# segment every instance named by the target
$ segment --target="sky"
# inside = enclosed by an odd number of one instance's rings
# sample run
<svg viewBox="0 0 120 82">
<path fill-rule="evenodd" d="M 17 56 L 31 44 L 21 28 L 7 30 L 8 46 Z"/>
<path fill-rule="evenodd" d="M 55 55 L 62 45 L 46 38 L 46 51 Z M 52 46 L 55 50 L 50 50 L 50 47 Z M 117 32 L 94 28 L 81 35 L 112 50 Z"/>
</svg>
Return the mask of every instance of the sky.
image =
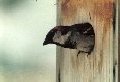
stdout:
<svg viewBox="0 0 120 82">
<path fill-rule="evenodd" d="M 55 74 L 56 68 L 55 70 L 56 64 L 56 47 L 55 45 L 51 45 L 43 46 L 43 42 L 48 31 L 56 25 L 56 4 L 55 6 L 56 0 L 37 0 L 37 3 L 36 0 L 0 0 L 0 82 L 55 82 Z"/>
</svg>

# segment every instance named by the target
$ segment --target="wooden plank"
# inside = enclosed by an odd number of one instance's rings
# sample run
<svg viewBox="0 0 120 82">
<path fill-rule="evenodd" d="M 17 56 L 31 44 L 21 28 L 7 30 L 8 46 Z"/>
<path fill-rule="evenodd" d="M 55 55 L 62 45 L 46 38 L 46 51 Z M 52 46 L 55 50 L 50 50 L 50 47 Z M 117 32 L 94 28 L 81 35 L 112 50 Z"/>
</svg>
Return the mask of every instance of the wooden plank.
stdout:
<svg viewBox="0 0 120 82">
<path fill-rule="evenodd" d="M 115 4 L 115 0 L 72 0 L 58 0 L 57 3 L 58 4 L 57 9 L 58 14 L 57 15 L 57 21 L 58 25 L 72 25 L 72 24 L 88 22 L 92 25 L 95 31 L 95 47 L 93 52 L 87 58 L 87 54 L 85 53 L 80 53 L 78 57 L 76 55 L 78 51 L 76 50 L 65 48 L 57 47 L 57 79 L 56 77 L 57 82 L 115 82 L 115 77 L 116 70 L 115 68 L 117 60 L 116 58 L 116 54 L 114 53 L 113 52 L 113 45 L 114 47 L 113 41 L 115 28 L 113 24 L 114 18 L 114 13 L 113 15 Z"/>
</svg>

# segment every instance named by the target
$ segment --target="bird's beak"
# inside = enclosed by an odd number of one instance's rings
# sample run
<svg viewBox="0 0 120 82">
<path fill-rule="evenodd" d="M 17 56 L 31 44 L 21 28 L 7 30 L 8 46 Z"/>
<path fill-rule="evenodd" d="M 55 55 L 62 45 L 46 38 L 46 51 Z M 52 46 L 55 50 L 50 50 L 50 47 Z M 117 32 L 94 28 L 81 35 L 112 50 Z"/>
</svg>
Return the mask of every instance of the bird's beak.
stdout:
<svg viewBox="0 0 120 82">
<path fill-rule="evenodd" d="M 51 42 L 45 41 L 44 40 L 43 46 L 49 44 Z"/>
<path fill-rule="evenodd" d="M 48 44 L 44 41 L 43 46 Z"/>
</svg>

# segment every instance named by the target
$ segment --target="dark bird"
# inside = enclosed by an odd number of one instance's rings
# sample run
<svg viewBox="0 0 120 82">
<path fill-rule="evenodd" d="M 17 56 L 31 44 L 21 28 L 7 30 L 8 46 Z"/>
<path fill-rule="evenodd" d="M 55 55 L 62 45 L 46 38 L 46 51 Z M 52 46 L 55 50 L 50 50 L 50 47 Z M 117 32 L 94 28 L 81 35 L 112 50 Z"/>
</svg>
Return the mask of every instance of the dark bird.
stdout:
<svg viewBox="0 0 120 82">
<path fill-rule="evenodd" d="M 83 23 L 79 24 L 75 24 L 70 26 L 57 26 L 50 30 L 46 36 L 45 40 L 43 44 L 44 45 L 51 44 L 55 44 L 62 47 L 71 49 L 75 49 L 79 50 L 79 51 L 77 55 L 81 52 L 84 52 L 89 54 L 93 51 L 95 43 L 95 35 L 94 30 L 91 24 L 89 23 Z"/>
</svg>

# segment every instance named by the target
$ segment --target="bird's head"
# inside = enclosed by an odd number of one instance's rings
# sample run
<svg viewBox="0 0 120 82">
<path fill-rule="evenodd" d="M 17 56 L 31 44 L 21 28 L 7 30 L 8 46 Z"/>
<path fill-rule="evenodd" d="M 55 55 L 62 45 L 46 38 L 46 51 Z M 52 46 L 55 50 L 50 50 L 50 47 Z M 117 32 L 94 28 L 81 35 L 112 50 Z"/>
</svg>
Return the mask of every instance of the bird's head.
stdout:
<svg viewBox="0 0 120 82">
<path fill-rule="evenodd" d="M 47 35 L 46 36 L 45 40 L 43 44 L 44 45 L 50 44 L 63 45 L 64 43 L 67 38 L 66 33 L 67 33 L 67 29 L 66 31 L 67 27 L 63 26 L 57 26 L 55 27 L 49 31 Z"/>
<path fill-rule="evenodd" d="M 59 30 L 60 26 L 57 26 L 55 27 L 48 32 L 47 34 L 44 42 L 43 45 L 52 44 L 54 44 L 55 43 L 54 38 L 56 35 L 57 32 L 58 34 L 58 28 Z M 60 35 L 59 34 L 59 36 L 60 36 Z M 58 37 L 58 36 L 57 35 L 57 37 Z"/>
<path fill-rule="evenodd" d="M 44 42 L 43 45 L 52 44 L 53 42 L 53 38 L 55 34 L 55 33 L 57 30 L 53 28 L 53 29 L 50 30 L 47 34 Z"/>
</svg>

